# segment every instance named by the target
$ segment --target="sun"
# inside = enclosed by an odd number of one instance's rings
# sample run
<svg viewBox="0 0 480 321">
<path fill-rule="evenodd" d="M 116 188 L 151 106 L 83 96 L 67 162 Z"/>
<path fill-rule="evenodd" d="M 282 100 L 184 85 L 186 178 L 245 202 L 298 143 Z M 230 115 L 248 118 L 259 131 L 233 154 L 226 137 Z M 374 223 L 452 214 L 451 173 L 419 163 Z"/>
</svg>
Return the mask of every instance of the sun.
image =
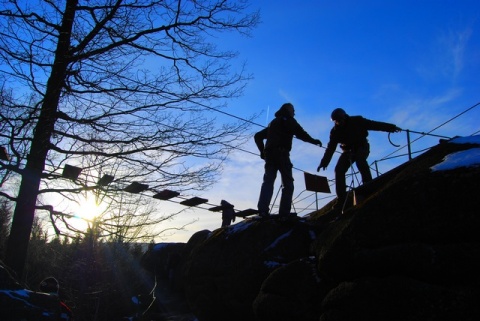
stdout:
<svg viewBox="0 0 480 321">
<path fill-rule="evenodd" d="M 83 219 L 89 221 L 90 221 L 94 220 L 97 216 L 101 214 L 101 208 L 96 202 L 94 198 L 95 197 L 86 197 L 84 201 L 80 203 L 78 210 L 78 216 Z"/>
<path fill-rule="evenodd" d="M 79 200 L 74 211 L 74 217 L 71 223 L 73 227 L 79 230 L 86 230 L 90 226 L 94 219 L 101 215 L 105 207 L 101 204 L 97 204 L 95 197 L 88 197 L 88 196 L 80 200 Z"/>
<path fill-rule="evenodd" d="M 100 216 L 105 211 L 106 205 L 101 203 L 99 205 L 96 201 L 94 196 L 86 196 L 78 199 L 74 206 L 70 206 L 70 213 L 72 213 L 72 216 L 69 220 L 68 224 L 74 229 L 78 231 L 85 231 L 92 226 L 93 221 Z"/>
</svg>

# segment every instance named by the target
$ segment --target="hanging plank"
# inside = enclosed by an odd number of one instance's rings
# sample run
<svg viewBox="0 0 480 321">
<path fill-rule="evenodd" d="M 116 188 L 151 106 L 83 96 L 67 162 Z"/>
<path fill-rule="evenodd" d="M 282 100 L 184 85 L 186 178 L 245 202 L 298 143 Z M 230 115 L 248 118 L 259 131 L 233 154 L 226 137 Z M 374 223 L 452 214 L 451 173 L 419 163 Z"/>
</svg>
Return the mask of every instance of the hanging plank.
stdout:
<svg viewBox="0 0 480 321">
<path fill-rule="evenodd" d="M 251 215 L 258 214 L 258 210 L 252 209 L 245 209 L 247 210 L 240 211 L 235 214 L 235 216 L 240 217 L 246 217 Z"/>
<path fill-rule="evenodd" d="M 146 190 L 149 186 L 145 184 L 142 184 L 138 182 L 132 182 L 131 184 L 124 189 L 124 191 L 131 193 L 135 193 L 136 194 Z"/>
<path fill-rule="evenodd" d="M 175 197 L 179 196 L 180 194 L 179 192 L 173 191 L 166 189 L 158 193 L 153 196 L 153 198 L 159 199 L 162 200 L 168 200 Z"/>
<path fill-rule="evenodd" d="M 82 168 L 81 168 L 66 164 L 64 167 L 62 174 L 62 177 L 73 180 L 73 181 L 77 179 L 79 175 L 82 170 Z"/>
<path fill-rule="evenodd" d="M 195 206 L 208 202 L 208 199 L 206 199 L 198 197 L 195 197 L 188 199 L 181 202 L 179 203 L 186 206 Z"/>
<path fill-rule="evenodd" d="M 304 172 L 304 174 L 306 189 L 309 191 L 325 193 L 331 193 L 330 187 L 329 186 L 327 177 L 315 175 Z"/>
</svg>

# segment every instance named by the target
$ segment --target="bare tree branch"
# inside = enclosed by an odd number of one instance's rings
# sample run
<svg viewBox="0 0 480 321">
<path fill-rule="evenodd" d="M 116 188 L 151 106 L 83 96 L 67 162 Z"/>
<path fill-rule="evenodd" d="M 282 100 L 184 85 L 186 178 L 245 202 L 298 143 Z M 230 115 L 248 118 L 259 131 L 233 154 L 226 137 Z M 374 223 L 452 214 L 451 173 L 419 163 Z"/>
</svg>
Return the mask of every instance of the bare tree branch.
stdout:
<svg viewBox="0 0 480 321">
<path fill-rule="evenodd" d="M 10 245 L 15 244 L 16 252 L 7 249 L 7 261 L 21 274 L 38 196 L 42 196 L 43 205 L 55 193 L 69 201 L 77 201 L 80 193 L 102 188 L 86 179 L 100 176 L 107 171 L 115 171 L 116 188 L 102 190 L 111 199 L 117 198 L 121 183 L 133 180 L 147 182 L 154 188 L 166 187 L 188 191 L 204 190 L 218 178 L 223 162 L 232 150 L 246 141 L 249 122 L 220 123 L 211 111 L 224 107 L 229 99 L 240 96 L 249 77 L 241 64 L 234 63 L 236 52 L 220 50 L 217 45 L 223 33 L 232 32 L 247 36 L 259 21 L 258 13 L 249 10 L 247 1 L 205 0 L 189 1 L 165 0 L 66 0 L 61 8 L 56 1 L 28 0 L 0 0 L 0 73 L 1 105 L 0 145 L 8 147 L 10 159 L 0 161 L 1 196 L 17 201 L 13 218 Z M 83 168 L 82 175 L 73 182 L 62 179 L 62 169 L 67 164 Z M 53 208 L 52 221 L 60 217 L 68 227 L 68 216 Z M 17 194 L 12 187 L 20 181 Z M 117 231 L 110 235 L 124 235 Z"/>
</svg>

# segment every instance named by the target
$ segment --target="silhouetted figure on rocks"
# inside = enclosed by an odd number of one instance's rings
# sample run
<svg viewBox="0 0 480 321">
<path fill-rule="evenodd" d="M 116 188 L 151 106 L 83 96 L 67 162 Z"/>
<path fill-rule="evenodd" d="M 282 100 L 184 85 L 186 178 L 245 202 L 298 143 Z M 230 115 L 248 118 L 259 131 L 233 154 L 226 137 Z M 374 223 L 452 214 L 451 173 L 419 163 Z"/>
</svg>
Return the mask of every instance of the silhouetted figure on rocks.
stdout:
<svg viewBox="0 0 480 321">
<path fill-rule="evenodd" d="M 233 205 L 228 202 L 224 200 L 221 201 L 222 211 L 222 223 L 221 227 L 225 227 L 230 225 L 232 223 L 230 222 L 235 222 L 235 216 L 234 205 Z"/>
<path fill-rule="evenodd" d="M 367 160 L 370 152 L 370 146 L 367 139 L 368 134 L 368 130 L 391 132 L 400 132 L 402 130 L 393 124 L 369 120 L 360 116 L 350 116 L 341 108 L 336 108 L 331 115 L 331 119 L 335 124 L 330 133 L 330 139 L 321 162 L 317 169 L 317 173 L 322 168 L 325 170 L 330 162 L 338 143 L 343 151 L 338 160 L 335 169 L 335 174 L 337 201 L 333 210 L 338 210 L 343 209 L 347 194 L 346 189 L 346 180 L 345 175 L 349 167 L 355 163 L 361 175 L 363 184 L 373 180 Z"/>
<path fill-rule="evenodd" d="M 40 282 L 39 287 L 39 291 L 42 292 L 57 296 L 58 298 L 59 294 L 59 283 L 56 278 L 52 277 L 48 277 L 46 278 Z M 71 310 L 64 302 L 59 299 L 60 305 L 60 316 L 59 320 L 64 321 L 72 321 L 74 320 L 72 311 Z"/>
<path fill-rule="evenodd" d="M 280 172 L 283 186 L 280 202 L 279 212 L 279 216 L 287 217 L 290 213 L 294 188 L 294 181 L 292 173 L 292 164 L 290 160 L 290 151 L 292 147 L 293 136 L 306 142 L 322 147 L 321 140 L 312 138 L 300 125 L 294 118 L 295 113 L 294 106 L 290 103 L 285 103 L 281 107 L 275 114 L 275 118 L 270 123 L 268 127 L 256 133 L 254 137 L 255 142 L 260 152 L 261 158 L 265 160 L 265 170 L 258 203 L 257 207 L 261 217 L 269 217 L 270 208 L 269 208 L 273 193 L 274 183 L 278 172 Z"/>
</svg>

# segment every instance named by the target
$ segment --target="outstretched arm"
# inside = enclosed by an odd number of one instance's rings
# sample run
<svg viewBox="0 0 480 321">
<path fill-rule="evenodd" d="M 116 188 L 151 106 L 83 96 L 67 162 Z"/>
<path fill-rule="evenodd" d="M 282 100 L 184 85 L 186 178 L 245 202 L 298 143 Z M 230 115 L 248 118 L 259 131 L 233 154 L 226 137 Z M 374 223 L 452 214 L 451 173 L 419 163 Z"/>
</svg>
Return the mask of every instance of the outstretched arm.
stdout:
<svg viewBox="0 0 480 321">
<path fill-rule="evenodd" d="M 333 128 L 330 132 L 329 141 L 326 148 L 324 155 L 318 167 L 317 168 L 317 172 L 319 172 L 322 167 L 325 171 L 330 162 L 332 158 L 337 146 L 339 142 L 337 137 L 334 133 L 334 129 Z"/>
<path fill-rule="evenodd" d="M 318 167 L 317 168 L 317 172 L 321 171 L 319 170 L 321 169 L 326 170 L 326 169 L 330 162 L 337 145 L 337 142 L 335 141 L 330 140 L 328 144 L 323 157 Z"/>
<path fill-rule="evenodd" d="M 292 118 L 293 133 L 294 133 L 295 137 L 303 141 L 322 147 L 322 143 L 319 139 L 315 139 L 308 134 L 301 126 L 298 122 Z"/>
<path fill-rule="evenodd" d="M 402 130 L 402 129 L 393 124 L 384 122 L 374 121 L 367 119 L 365 119 L 366 127 L 369 130 L 381 131 L 390 132 L 398 132 Z"/>
</svg>

